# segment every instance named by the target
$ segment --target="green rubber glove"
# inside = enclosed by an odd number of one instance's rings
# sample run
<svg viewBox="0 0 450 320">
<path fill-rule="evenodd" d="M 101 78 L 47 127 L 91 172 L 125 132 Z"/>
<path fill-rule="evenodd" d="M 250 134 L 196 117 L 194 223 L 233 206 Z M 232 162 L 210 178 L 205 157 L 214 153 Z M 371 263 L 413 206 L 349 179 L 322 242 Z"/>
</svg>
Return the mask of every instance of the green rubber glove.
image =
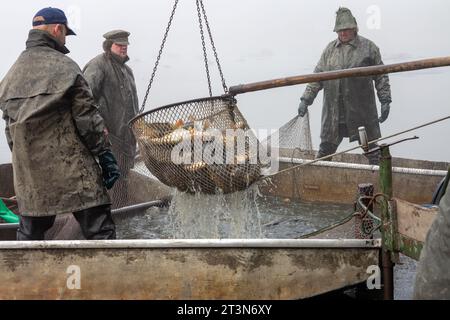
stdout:
<svg viewBox="0 0 450 320">
<path fill-rule="evenodd" d="M 19 217 L 12 212 L 4 203 L 0 198 L 0 218 L 1 218 L 8 223 L 19 223 Z"/>
</svg>

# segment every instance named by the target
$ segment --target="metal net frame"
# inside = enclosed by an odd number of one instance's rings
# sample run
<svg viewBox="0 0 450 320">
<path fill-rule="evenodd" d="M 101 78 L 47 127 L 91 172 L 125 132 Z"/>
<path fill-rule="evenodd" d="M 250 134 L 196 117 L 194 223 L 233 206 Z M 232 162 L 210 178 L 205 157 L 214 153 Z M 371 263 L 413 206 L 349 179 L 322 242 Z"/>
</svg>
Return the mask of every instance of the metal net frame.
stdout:
<svg viewBox="0 0 450 320">
<path fill-rule="evenodd" d="M 259 142 L 236 105 L 236 100 L 229 96 L 220 96 L 191 100 L 162 107 L 140 114 L 129 122 L 138 143 L 140 156 L 148 170 L 163 183 L 184 192 L 214 194 L 221 193 L 225 194 L 246 189 L 260 178 L 261 167 L 258 155 L 260 146 Z M 180 162 L 178 158 L 180 149 L 184 160 Z"/>
</svg>

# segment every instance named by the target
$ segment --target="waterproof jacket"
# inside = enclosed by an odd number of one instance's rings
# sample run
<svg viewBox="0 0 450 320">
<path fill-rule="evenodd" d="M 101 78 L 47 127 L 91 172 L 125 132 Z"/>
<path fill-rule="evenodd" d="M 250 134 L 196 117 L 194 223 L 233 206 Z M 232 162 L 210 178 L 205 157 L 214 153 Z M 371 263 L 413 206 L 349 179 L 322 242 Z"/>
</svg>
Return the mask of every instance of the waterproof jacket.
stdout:
<svg viewBox="0 0 450 320">
<path fill-rule="evenodd" d="M 448 181 L 450 177 L 447 175 L 447 185 L 445 193 L 441 199 L 439 205 L 439 212 L 428 232 L 423 249 L 421 253 L 416 275 L 414 291 L 414 299 L 427 300 L 431 299 L 436 300 L 450 300 L 450 185 Z"/>
<path fill-rule="evenodd" d="M 118 158 L 127 158 L 129 162 L 133 161 L 136 154 L 136 141 L 128 123 L 139 112 L 137 92 L 132 69 L 125 64 L 128 58 L 122 59 L 108 51 L 91 60 L 85 67 L 83 71 L 86 79 L 91 87 L 95 100 L 104 119 L 109 132 L 109 136 L 113 145 L 113 150 L 115 151 Z"/>
<path fill-rule="evenodd" d="M 31 30 L 26 45 L 26 49 L 19 57 L 0 84 L 0 105 L 6 124 L 6 135 L 12 154 L 14 177 L 14 184 L 20 211 L 24 216 L 47 216 L 72 212 L 110 203 L 110 199 L 103 185 L 101 171 L 94 157 L 109 148 L 104 122 L 95 104 L 89 87 L 76 63 L 65 55 L 68 51 L 65 47 L 59 44 L 56 38 L 41 30 Z"/>
<path fill-rule="evenodd" d="M 311 105 L 320 90 L 324 89 L 321 131 L 321 140 L 327 142 L 339 145 L 339 123 L 345 123 L 347 127 L 350 141 L 359 140 L 358 126 L 365 126 L 369 141 L 381 137 L 375 98 L 374 85 L 376 89 L 379 100 L 382 104 L 391 102 L 391 93 L 388 75 L 378 75 L 380 76 L 348 78 L 311 83 L 307 87 L 302 97 L 307 105 Z M 373 42 L 361 36 L 357 35 L 349 44 L 343 44 L 337 39 L 329 44 L 324 51 L 314 71 L 316 73 L 336 70 L 370 66 L 383 64 L 379 49 Z"/>
</svg>

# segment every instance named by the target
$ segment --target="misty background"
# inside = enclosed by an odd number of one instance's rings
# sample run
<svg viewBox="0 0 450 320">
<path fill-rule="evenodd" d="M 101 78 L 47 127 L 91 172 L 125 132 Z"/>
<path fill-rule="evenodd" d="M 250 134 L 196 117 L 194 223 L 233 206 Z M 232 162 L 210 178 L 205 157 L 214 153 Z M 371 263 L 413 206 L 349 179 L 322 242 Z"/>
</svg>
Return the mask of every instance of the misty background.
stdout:
<svg viewBox="0 0 450 320">
<path fill-rule="evenodd" d="M 450 55 L 450 42 L 448 38 L 450 2 L 443 0 L 416 1 L 358 0 L 339 1 L 329 0 L 314 1 L 310 0 L 203 0 L 226 81 L 228 86 L 311 73 L 327 44 L 337 36 L 332 32 L 338 7 L 345 6 L 351 9 L 359 24 L 359 34 L 375 42 L 380 49 L 385 64 Z M 141 104 L 174 2 L 169 0 L 87 1 L 64 1 L 19 0 L 2 3 L 2 61 L 0 67 L 1 80 L 24 48 L 32 18 L 39 9 L 50 6 L 63 9 L 68 17 L 71 28 L 77 32 L 77 36 L 67 38 L 66 46 L 71 50 L 70 56 L 83 68 L 88 61 L 102 52 L 103 34 L 113 29 L 124 29 L 131 32 L 128 65 L 133 69 Z M 208 91 L 195 0 L 180 0 L 146 107 L 147 111 L 163 105 L 208 96 Z M 450 67 L 390 75 L 393 102 L 388 120 L 381 125 L 382 135 L 386 136 L 450 115 Z M 306 85 L 288 87 L 238 95 L 238 106 L 252 128 L 269 130 L 278 128 L 296 115 L 299 99 Z M 421 139 L 393 146 L 391 150 L 392 156 L 437 161 L 450 161 L 450 125 L 449 120 L 390 140 L 395 140 L 416 135 Z M 316 150 L 319 144 L 322 92 L 309 109 L 313 145 Z M 211 50 L 209 50 L 209 61 L 214 95 L 224 94 Z M 4 134 L 4 121 L 0 120 L 0 163 L 11 162 L 11 156 Z M 337 151 L 354 146 L 346 138 Z"/>
</svg>

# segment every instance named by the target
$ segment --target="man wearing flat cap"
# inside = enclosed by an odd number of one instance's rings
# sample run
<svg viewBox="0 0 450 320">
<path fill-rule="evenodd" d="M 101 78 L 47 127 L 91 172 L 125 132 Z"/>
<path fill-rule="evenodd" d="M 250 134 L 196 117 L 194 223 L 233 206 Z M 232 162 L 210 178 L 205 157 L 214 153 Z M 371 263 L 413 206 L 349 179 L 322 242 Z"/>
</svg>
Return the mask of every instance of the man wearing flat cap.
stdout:
<svg viewBox="0 0 450 320">
<path fill-rule="evenodd" d="M 17 236 L 17 240 L 44 240 L 47 231 L 54 225 L 56 217 L 71 212 L 79 224 L 86 239 L 112 239 L 116 237 L 114 221 L 111 216 L 111 201 L 106 189 L 111 187 L 120 175 L 116 161 L 111 152 L 104 121 L 100 114 L 88 85 L 78 65 L 66 55 L 69 51 L 65 45 L 66 35 L 76 35 L 69 27 L 64 12 L 60 9 L 48 7 L 38 11 L 33 18 L 25 49 L 0 83 L 0 108 L 6 122 L 5 131 L 7 140 L 12 153 L 14 184 L 21 216 Z"/>
<path fill-rule="evenodd" d="M 93 95 L 106 124 L 112 144 L 113 151 L 117 158 L 122 175 L 118 182 L 111 191 L 112 193 L 113 208 L 124 206 L 128 204 L 128 186 L 127 179 L 129 170 L 134 166 L 134 161 L 136 154 L 136 141 L 128 125 L 129 120 L 136 116 L 139 110 L 137 92 L 133 73 L 131 68 L 125 64 L 129 59 L 127 51 L 128 49 L 130 32 L 122 30 L 114 30 L 102 35 L 105 39 L 103 43 L 103 48 L 104 52 L 93 59 L 86 65 L 83 71 L 86 79 L 91 87 Z"/>
</svg>

